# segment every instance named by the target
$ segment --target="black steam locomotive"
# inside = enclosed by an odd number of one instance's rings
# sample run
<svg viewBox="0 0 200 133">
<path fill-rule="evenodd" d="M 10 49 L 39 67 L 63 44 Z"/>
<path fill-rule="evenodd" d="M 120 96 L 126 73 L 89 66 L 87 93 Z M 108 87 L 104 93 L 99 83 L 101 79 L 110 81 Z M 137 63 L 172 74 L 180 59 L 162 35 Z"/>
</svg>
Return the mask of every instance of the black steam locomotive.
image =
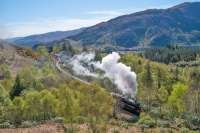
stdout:
<svg viewBox="0 0 200 133">
<path fill-rule="evenodd" d="M 134 116 L 138 117 L 142 111 L 142 109 L 139 103 L 136 102 L 136 100 L 133 100 L 129 98 L 123 96 L 119 94 L 113 93 L 112 94 L 112 95 L 115 99 L 116 97 L 115 111 L 119 112 L 123 112 L 132 116 Z"/>
</svg>

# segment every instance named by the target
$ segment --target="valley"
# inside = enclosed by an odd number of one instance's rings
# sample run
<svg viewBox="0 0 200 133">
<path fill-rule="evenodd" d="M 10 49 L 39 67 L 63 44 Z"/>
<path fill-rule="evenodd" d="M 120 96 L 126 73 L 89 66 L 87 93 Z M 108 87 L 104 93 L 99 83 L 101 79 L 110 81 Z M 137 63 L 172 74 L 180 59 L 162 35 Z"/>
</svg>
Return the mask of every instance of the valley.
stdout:
<svg viewBox="0 0 200 133">
<path fill-rule="evenodd" d="M 186 2 L 174 6 L 163 9 L 149 9 L 116 17 L 106 21 L 98 23 L 94 25 L 67 31 L 58 31 L 13 38 L 0 39 L 0 133 L 112 133 L 200 133 L 200 19 L 199 11 L 200 7 L 200 2 Z M 60 21 L 56 21 L 50 25 L 45 21 L 49 28 L 58 22 L 60 26 Z M 76 19 L 71 22 L 79 25 L 80 19 Z M 106 13 L 97 11 L 86 15 Z M 63 24 L 70 24 L 66 21 L 61 21 Z M 116 15 L 116 12 L 109 12 Z M 82 20 L 83 23 L 90 23 Z M 26 28 L 27 31 L 32 29 Z"/>
<path fill-rule="evenodd" d="M 46 121 L 56 121 L 61 119 L 66 125 L 65 130 L 71 130 L 67 123 L 88 123 L 90 127 L 93 122 L 97 123 L 95 127 L 91 127 L 102 131 L 103 123 L 107 125 L 105 130 L 108 130 L 110 126 L 119 125 L 112 130 L 122 130 L 126 132 L 133 130 L 152 130 L 156 132 L 163 130 L 171 130 L 174 132 L 185 130 L 189 131 L 189 129 L 184 129 L 185 126 L 193 130 L 198 130 L 199 97 L 198 82 L 198 75 L 200 71 L 198 67 L 179 67 L 173 64 L 166 65 L 166 64 L 155 62 L 144 58 L 138 53 L 129 52 L 121 55 L 120 63 L 121 62 L 131 67 L 131 70 L 137 74 L 137 87 L 138 89 L 136 97 L 137 101 L 141 104 L 143 111 L 138 122 L 127 122 L 121 113 L 117 114 L 118 119 L 112 118 L 113 103 L 116 99 L 109 94 L 113 92 L 123 95 L 123 91 L 119 89 L 115 81 L 105 76 L 101 76 L 103 73 L 97 69 L 91 69 L 91 62 L 102 62 L 103 60 L 108 54 L 99 51 L 95 53 L 93 52 L 96 57 L 93 57 L 92 51 L 82 52 L 83 51 L 69 52 L 69 49 L 75 49 L 69 46 L 64 50 L 48 53 L 48 49 L 44 47 L 40 47 L 34 51 L 31 51 L 35 54 L 23 54 L 18 52 L 23 58 L 31 60 L 31 64 L 27 62 L 24 66 L 17 66 L 21 69 L 14 69 L 15 65 L 4 63 L 5 68 L 1 70 L 1 91 L 3 91 L 2 99 L 15 96 L 14 101 L 7 100 L 3 102 L 1 112 L 3 116 L 1 120 L 9 120 L 9 123 L 3 122 L 0 126 L 4 128 L 8 128 L 13 126 L 20 127 L 34 127 L 34 123 L 37 125 Z M 70 62 L 78 59 L 78 65 L 84 67 L 84 71 L 87 70 L 87 73 L 76 73 L 73 67 L 77 67 Z M 91 123 L 87 119 L 91 117 L 96 119 L 96 120 Z M 28 113 L 33 107 L 36 111 L 32 114 Z M 45 99 L 45 108 L 41 109 L 43 103 Z M 33 101 L 29 101 L 30 96 L 35 100 Z M 23 113 L 22 117 L 18 117 L 19 113 Z M 103 120 L 102 125 L 97 119 Z M 12 113 L 11 119 L 7 113 Z M 94 101 L 94 106 L 89 107 Z M 180 106 L 180 101 L 185 106 Z M 14 112 L 8 108 L 12 107 Z M 32 129 L 35 130 L 39 132 L 40 129 Z M 28 55 L 38 55 L 36 56 L 26 56 Z M 94 74 L 98 74 L 100 76 L 94 76 Z M 69 99 L 71 104 L 67 104 Z M 37 102 L 33 103 L 29 106 L 30 102 Z M 38 103 L 42 105 L 37 107 Z M 54 109 L 53 106 L 59 106 Z M 9 72 L 8 76 L 4 75 Z M 76 125 L 73 130 L 77 129 Z M 121 85 L 124 84 L 120 80 Z M 69 112 L 65 112 L 67 108 Z M 94 108 L 96 112 L 92 112 Z M 193 123 L 194 119 L 197 123 Z M 182 126 L 179 126 L 181 121 Z M 146 127 L 143 129 L 143 124 Z M 15 88 L 20 90 L 18 92 Z M 60 118 L 57 116 L 64 116 Z M 139 129 L 132 129 L 133 127 Z M 66 98 L 65 103 L 63 100 Z M 181 115 L 183 112 L 185 115 Z M 72 116 L 72 120 L 69 116 Z M 105 120 L 109 118 L 109 121 Z M 59 112 L 63 110 L 64 112 Z"/>
</svg>

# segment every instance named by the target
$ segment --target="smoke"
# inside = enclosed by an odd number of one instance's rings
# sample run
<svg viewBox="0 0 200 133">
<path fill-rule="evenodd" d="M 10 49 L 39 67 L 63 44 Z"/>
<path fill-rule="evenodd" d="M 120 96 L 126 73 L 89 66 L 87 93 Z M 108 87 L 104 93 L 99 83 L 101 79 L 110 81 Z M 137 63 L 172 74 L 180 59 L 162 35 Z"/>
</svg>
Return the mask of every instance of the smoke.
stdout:
<svg viewBox="0 0 200 133">
<path fill-rule="evenodd" d="M 91 69 L 92 63 L 95 57 L 95 54 L 93 53 L 85 53 L 84 51 L 84 53 L 77 55 L 73 56 L 72 59 L 71 59 L 69 64 L 72 65 L 72 69 L 77 75 L 81 75 L 90 76 L 97 77 L 97 74 L 93 73 Z"/>
<path fill-rule="evenodd" d="M 135 72 L 131 71 L 131 68 L 120 62 L 119 63 L 120 57 L 120 56 L 118 53 L 114 52 L 104 57 L 101 62 L 96 62 L 94 61 L 95 55 L 94 53 L 83 53 L 79 55 L 75 55 L 71 60 L 70 63 L 74 72 L 79 75 L 83 75 L 90 76 L 98 77 L 98 73 L 97 75 L 96 73 L 91 71 L 91 66 L 102 70 L 106 73 L 105 74 L 104 76 L 109 78 L 118 88 L 119 89 L 125 94 L 131 95 L 131 97 L 135 97 L 137 92 L 137 87 L 136 76 Z"/>
<path fill-rule="evenodd" d="M 118 53 L 114 52 L 111 54 L 110 54 L 103 58 L 101 63 L 97 63 L 96 66 L 105 71 L 105 76 L 109 78 L 116 86 L 117 84 L 118 89 L 119 89 L 125 94 L 129 94 L 133 97 L 135 97 L 137 91 L 137 87 L 136 76 L 135 72 L 133 72 L 132 73 L 131 68 L 120 62 L 119 63 L 120 55 Z"/>
</svg>

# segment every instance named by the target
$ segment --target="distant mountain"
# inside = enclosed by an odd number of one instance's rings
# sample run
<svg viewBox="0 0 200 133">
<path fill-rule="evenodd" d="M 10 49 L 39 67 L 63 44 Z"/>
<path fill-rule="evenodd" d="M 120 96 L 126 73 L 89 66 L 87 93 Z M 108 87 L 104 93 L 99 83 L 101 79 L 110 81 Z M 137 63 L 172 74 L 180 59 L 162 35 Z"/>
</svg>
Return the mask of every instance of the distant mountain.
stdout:
<svg viewBox="0 0 200 133">
<path fill-rule="evenodd" d="M 122 16 L 116 18 L 108 21 L 100 23 L 94 26 L 86 28 L 83 32 L 69 37 L 68 38 L 73 40 L 78 41 L 84 45 L 93 45 L 98 46 L 107 45 L 124 47 L 128 48 L 137 47 L 150 47 L 155 46 L 153 47 L 165 46 L 171 44 L 187 45 L 188 46 L 193 45 L 200 44 L 200 2 L 194 2 L 190 3 L 185 3 L 166 9 L 153 9 Z"/>
<path fill-rule="evenodd" d="M 7 41 L 14 43 L 19 46 L 26 47 L 32 47 L 36 45 L 37 44 L 49 43 L 55 41 L 61 40 L 67 37 L 78 34 L 84 30 L 84 28 L 82 28 L 80 29 L 68 31 L 59 31 L 46 33 L 42 34 L 34 35 L 23 37 L 19 37 L 8 39 Z"/>
</svg>

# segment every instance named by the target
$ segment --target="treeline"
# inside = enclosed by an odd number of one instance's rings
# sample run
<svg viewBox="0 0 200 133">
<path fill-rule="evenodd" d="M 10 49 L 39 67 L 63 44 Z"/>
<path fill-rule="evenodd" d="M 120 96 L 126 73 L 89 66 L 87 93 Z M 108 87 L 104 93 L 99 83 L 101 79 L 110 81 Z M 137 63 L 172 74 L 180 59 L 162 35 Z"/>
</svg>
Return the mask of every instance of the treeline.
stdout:
<svg viewBox="0 0 200 133">
<path fill-rule="evenodd" d="M 169 46 L 166 48 L 151 48 L 146 50 L 141 54 L 146 58 L 155 61 L 156 61 L 167 64 L 180 62 L 181 61 L 189 62 L 190 61 L 194 61 L 198 58 L 200 57 L 200 48 L 194 48 L 175 46 Z"/>
<path fill-rule="evenodd" d="M 88 123 L 93 132 L 97 132 L 97 125 L 103 124 L 106 125 L 112 118 L 114 99 L 110 96 L 109 91 L 115 90 L 115 87 L 109 79 L 100 80 L 90 85 L 87 85 L 71 79 L 59 73 L 56 69 L 53 63 L 51 54 L 57 52 L 56 47 L 51 53 L 44 47 L 40 47 L 35 50 L 40 56 L 31 64 L 27 64 L 27 66 L 16 73 L 11 69 L 12 67 L 7 64 L 0 64 L 0 128 L 11 127 L 26 127 L 49 120 L 57 121 L 57 120 L 72 124 L 73 123 Z M 138 86 L 137 99 L 141 104 L 144 111 L 135 125 L 146 127 L 174 128 L 183 130 L 184 132 L 188 132 L 191 130 L 199 130 L 200 120 L 200 67 L 189 67 L 181 68 L 174 65 L 168 65 L 147 60 L 138 55 L 129 53 L 129 54 L 122 55 L 121 61 L 132 68 L 132 70 L 136 72 Z M 99 60 L 102 54 L 98 50 L 97 59 Z M 102 130 L 98 132 L 103 132 Z"/>
<path fill-rule="evenodd" d="M 0 128 L 25 127 L 33 126 L 36 124 L 49 120 L 62 121 L 68 123 L 91 123 L 91 127 L 93 127 L 97 124 L 102 123 L 106 123 L 112 115 L 113 100 L 109 93 L 98 85 L 94 83 L 90 85 L 88 85 L 72 80 L 68 77 L 63 78 L 54 67 L 51 62 L 46 61 L 41 63 L 36 61 L 31 67 L 23 68 L 16 76 L 12 74 L 9 67 L 6 64 L 0 65 L 0 73 L 1 77 L 0 82 Z"/>
<path fill-rule="evenodd" d="M 137 99 L 140 101 L 142 106 L 145 111 L 145 113 L 141 115 L 139 122 L 150 126 L 167 127 L 187 128 L 199 130 L 200 120 L 200 67 L 192 67 L 180 68 L 173 65 L 167 65 L 154 62 L 150 62 L 149 60 L 146 60 L 139 56 L 134 54 L 125 54 L 121 60 L 127 65 L 131 66 L 132 70 L 137 73 L 138 89 Z"/>
</svg>

